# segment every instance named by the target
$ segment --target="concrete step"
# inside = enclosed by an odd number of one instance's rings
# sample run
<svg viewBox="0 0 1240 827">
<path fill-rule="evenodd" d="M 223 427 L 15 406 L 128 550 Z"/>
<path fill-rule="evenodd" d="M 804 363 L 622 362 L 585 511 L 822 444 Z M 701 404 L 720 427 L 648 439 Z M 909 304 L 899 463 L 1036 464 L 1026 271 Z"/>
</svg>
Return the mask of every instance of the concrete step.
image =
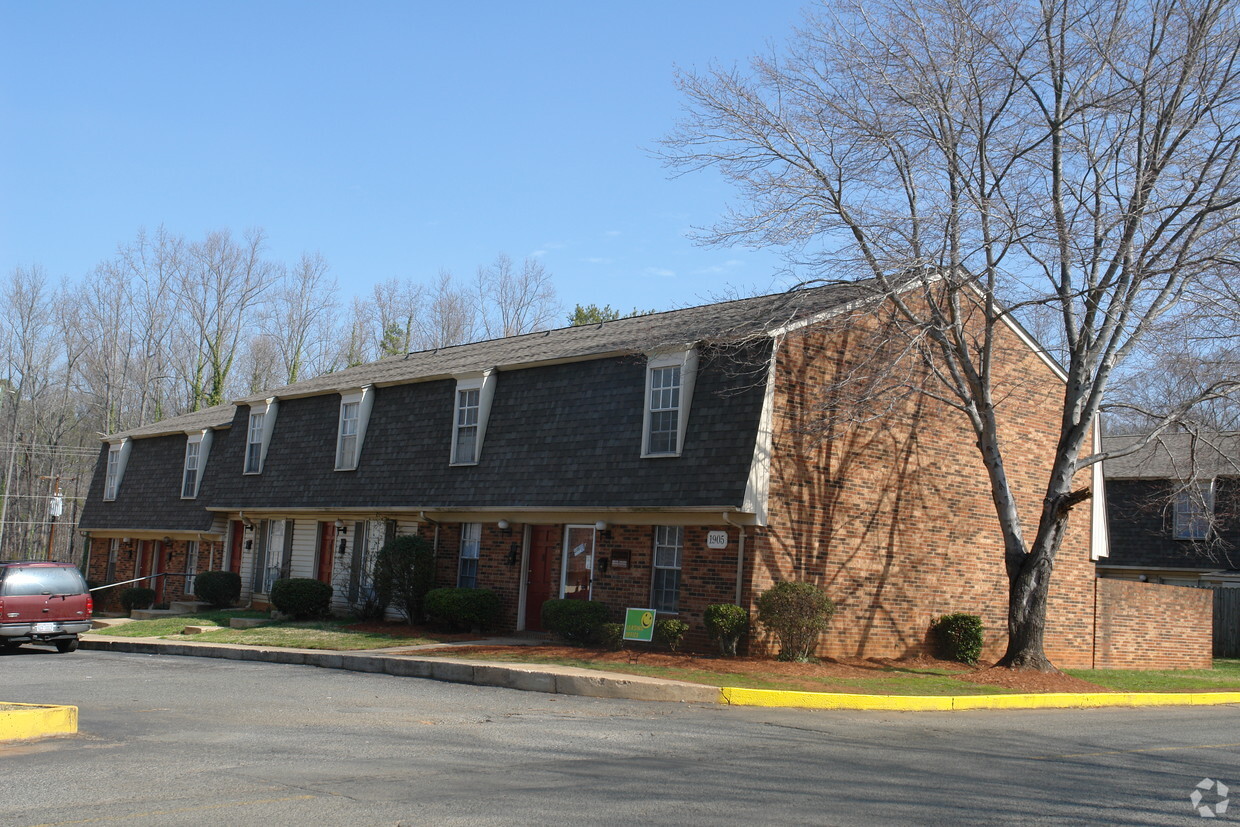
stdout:
<svg viewBox="0 0 1240 827">
<path fill-rule="evenodd" d="M 172 601 L 169 605 L 169 611 L 187 614 L 196 613 L 207 609 L 209 604 L 197 601 Z"/>
<path fill-rule="evenodd" d="M 170 609 L 133 609 L 130 614 L 131 619 L 138 620 L 147 620 L 187 615 L 187 612 L 181 611 L 174 611 Z"/>
</svg>

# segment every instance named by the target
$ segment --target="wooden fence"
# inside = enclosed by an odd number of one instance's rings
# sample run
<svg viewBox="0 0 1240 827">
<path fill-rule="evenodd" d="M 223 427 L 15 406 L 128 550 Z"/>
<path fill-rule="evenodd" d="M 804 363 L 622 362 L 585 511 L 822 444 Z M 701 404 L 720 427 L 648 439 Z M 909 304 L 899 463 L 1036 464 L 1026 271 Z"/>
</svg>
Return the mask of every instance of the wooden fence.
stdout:
<svg viewBox="0 0 1240 827">
<path fill-rule="evenodd" d="M 1240 588 L 1232 587 L 1214 587 L 1213 592 L 1213 656 L 1223 658 L 1240 658 Z"/>
</svg>

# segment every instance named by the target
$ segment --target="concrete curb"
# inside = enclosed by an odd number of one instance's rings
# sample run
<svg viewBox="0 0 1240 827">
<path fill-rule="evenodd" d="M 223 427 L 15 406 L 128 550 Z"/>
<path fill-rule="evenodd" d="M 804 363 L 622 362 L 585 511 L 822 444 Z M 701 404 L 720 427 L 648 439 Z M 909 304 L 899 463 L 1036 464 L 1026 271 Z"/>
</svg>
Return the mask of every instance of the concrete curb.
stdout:
<svg viewBox="0 0 1240 827">
<path fill-rule="evenodd" d="M 606 698 L 651 701 L 718 703 L 720 694 L 717 687 L 636 676 L 623 676 L 579 668 L 538 665 L 513 665 L 440 657 L 422 658 L 400 655 L 348 653 L 229 645 L 108 639 L 91 636 L 80 638 L 80 648 L 116 652 L 203 657 L 302 665 L 421 678 L 457 683 L 551 693 Z"/>
<path fill-rule="evenodd" d="M 0 702 L 0 742 L 32 739 L 64 734 L 75 734 L 78 730 L 78 708 L 74 706 L 66 706 L 23 704 Z"/>
<path fill-rule="evenodd" d="M 853 709 L 899 711 L 948 711 L 986 709 L 1026 709 L 1167 706 L 1207 705 L 1240 703 L 1240 692 L 1170 693 L 1050 693 L 960 696 L 882 696 L 766 690 L 724 687 L 719 691 L 719 703 L 731 705 L 770 707 L 792 707 L 814 709 Z"/>
<path fill-rule="evenodd" d="M 739 706 L 896 711 L 956 711 L 960 710 L 1076 708 L 1240 704 L 1240 692 L 1156 693 L 1054 693 L 954 696 L 900 696 L 823 693 L 720 687 L 544 664 L 510 664 L 443 657 L 422 657 L 381 653 L 341 652 L 87 636 L 80 638 L 80 648 L 118 652 L 216 658 L 312 666 L 548 693 L 629 700 L 706 703 Z"/>
</svg>

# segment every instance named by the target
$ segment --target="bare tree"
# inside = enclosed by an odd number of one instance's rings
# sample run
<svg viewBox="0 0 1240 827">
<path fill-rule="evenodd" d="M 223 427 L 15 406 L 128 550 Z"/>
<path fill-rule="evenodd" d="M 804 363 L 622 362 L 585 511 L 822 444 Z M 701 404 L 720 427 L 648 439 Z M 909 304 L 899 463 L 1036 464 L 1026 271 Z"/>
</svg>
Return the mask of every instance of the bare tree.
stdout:
<svg viewBox="0 0 1240 827">
<path fill-rule="evenodd" d="M 432 290 L 419 326 L 419 335 L 414 343 L 422 349 L 429 349 L 452 346 L 476 340 L 477 315 L 473 299 L 467 292 L 455 287 L 451 273 L 442 269 Z"/>
<path fill-rule="evenodd" d="M 197 354 L 188 380 L 192 411 L 224 403 L 231 370 L 249 323 L 249 316 L 274 280 L 273 266 L 263 258 L 265 236 L 260 230 L 246 232 L 242 242 L 235 242 L 228 231 L 217 231 L 208 234 L 203 241 L 191 244 L 187 249 L 186 263 L 177 286 L 182 311 L 197 342 Z"/>
<path fill-rule="evenodd" d="M 320 254 L 304 254 L 294 268 L 283 268 L 278 283 L 262 314 L 263 338 L 278 355 L 281 371 L 278 381 L 270 382 L 267 386 L 295 383 L 300 379 L 316 375 L 329 367 L 324 357 L 327 342 L 331 339 L 331 326 L 338 286 L 328 276 L 328 264 Z"/>
<path fill-rule="evenodd" d="M 689 114 L 664 145 L 667 160 L 678 170 L 715 169 L 740 189 L 743 204 L 703 236 L 706 242 L 791 245 L 798 263 L 832 278 L 866 279 L 893 310 L 892 327 L 935 380 L 919 387 L 967 420 L 985 465 L 1002 535 L 1009 589 L 1008 648 L 1001 664 L 1050 670 L 1042 647 L 1049 582 L 1071 509 L 1090 494 L 1072 483 L 1079 471 L 1102 458 L 1084 451 L 1115 373 L 1155 329 L 1188 313 L 1184 291 L 1210 278 L 1236 276 L 1234 245 L 1240 175 L 1240 32 L 1233 3 L 1204 0 L 988 3 L 981 0 L 877 0 L 820 6 L 782 52 L 753 60 L 749 72 L 720 69 L 679 75 Z M 1009 480 L 1009 448 L 1000 437 L 996 364 L 1005 314 L 1049 307 L 1057 321 L 1067 377 L 1062 409 L 1046 413 L 1061 425 L 1037 514 L 1023 514 Z M 1190 406 L 1226 391 L 1235 377 L 1207 384 L 1153 424 L 1157 432 Z"/>
<path fill-rule="evenodd" d="M 373 320 L 378 326 L 375 337 L 379 357 L 403 355 L 414 349 L 423 311 L 424 286 L 410 280 L 391 279 L 374 285 L 372 302 Z"/>
<path fill-rule="evenodd" d="M 499 253 L 492 265 L 478 268 L 477 287 L 480 314 L 485 338 L 506 337 L 546 329 L 560 313 L 551 276 L 538 258 L 528 257 L 524 260 L 520 273 L 516 272 L 512 259 L 505 253 Z"/>
</svg>

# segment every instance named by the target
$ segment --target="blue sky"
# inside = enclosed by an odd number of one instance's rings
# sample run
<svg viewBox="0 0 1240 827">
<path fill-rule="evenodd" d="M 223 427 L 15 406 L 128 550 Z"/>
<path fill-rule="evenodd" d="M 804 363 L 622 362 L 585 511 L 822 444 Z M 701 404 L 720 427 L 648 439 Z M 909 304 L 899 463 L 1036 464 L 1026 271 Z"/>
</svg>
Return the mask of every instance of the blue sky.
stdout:
<svg viewBox="0 0 1240 827">
<path fill-rule="evenodd" d="M 79 278 L 142 228 L 159 226 L 195 239 L 211 229 L 264 227 L 271 256 L 292 263 L 304 250 L 323 254 L 346 295 L 368 292 L 371 283 L 396 276 L 430 280 L 444 267 L 463 280 L 502 250 L 516 258 L 541 255 L 567 310 L 576 302 L 659 309 L 697 303 L 732 286 L 766 291 L 785 287 L 776 251 L 702 248 L 687 238 L 691 227 L 711 224 L 734 194 L 710 172 L 674 179 L 648 151 L 675 123 L 681 102 L 673 83 L 673 68 L 737 63 L 785 38 L 800 18 L 800 3 L 777 0 L 473 3 L 372 2 L 0 2 L 0 272 L 39 263 L 54 277 Z"/>
</svg>

